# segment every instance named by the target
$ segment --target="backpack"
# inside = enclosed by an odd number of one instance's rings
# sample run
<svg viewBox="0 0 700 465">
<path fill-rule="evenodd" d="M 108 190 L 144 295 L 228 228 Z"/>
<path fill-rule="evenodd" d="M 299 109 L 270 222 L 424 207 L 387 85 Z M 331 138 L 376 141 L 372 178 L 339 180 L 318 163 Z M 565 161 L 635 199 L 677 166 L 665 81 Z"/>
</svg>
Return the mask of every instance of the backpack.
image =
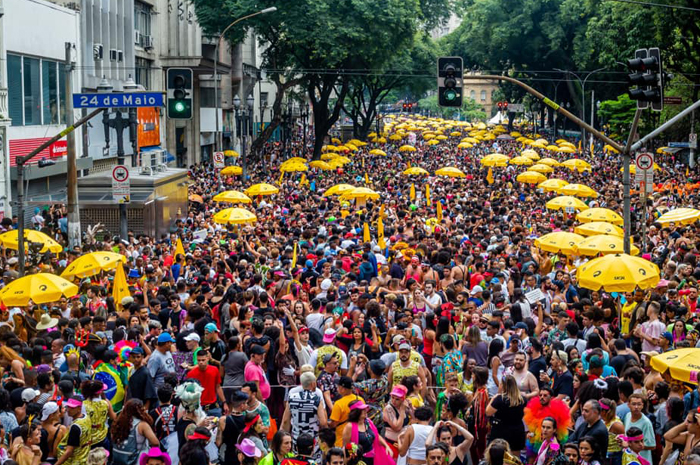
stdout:
<svg viewBox="0 0 700 465">
<path fill-rule="evenodd" d="M 138 449 L 137 438 L 137 429 L 138 423 L 133 426 L 129 433 L 128 437 L 124 440 L 113 445 L 112 455 L 113 465 L 136 465 L 141 451 Z"/>
</svg>

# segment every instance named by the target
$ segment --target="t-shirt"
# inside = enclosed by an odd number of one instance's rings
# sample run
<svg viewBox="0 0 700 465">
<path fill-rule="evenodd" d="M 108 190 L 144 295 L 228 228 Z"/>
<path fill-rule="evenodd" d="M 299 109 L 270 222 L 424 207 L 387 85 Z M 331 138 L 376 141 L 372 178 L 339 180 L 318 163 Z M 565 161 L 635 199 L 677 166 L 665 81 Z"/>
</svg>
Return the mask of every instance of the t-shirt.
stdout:
<svg viewBox="0 0 700 465">
<path fill-rule="evenodd" d="M 224 368 L 224 376 L 223 385 L 228 387 L 233 386 L 238 387 L 242 386 L 245 381 L 245 377 L 244 373 L 246 365 L 249 360 L 245 353 L 238 351 L 233 352 L 229 352 L 226 356 L 223 364 Z"/>
<path fill-rule="evenodd" d="M 642 324 L 642 332 L 649 337 L 658 339 L 665 330 L 665 326 L 659 319 L 654 321 L 648 321 Z M 645 339 L 642 342 L 642 351 L 661 351 L 660 346 L 653 344 Z"/>
<path fill-rule="evenodd" d="M 309 432 L 316 437 L 319 430 L 319 422 L 317 414 L 319 406 L 323 404 L 323 398 L 315 391 L 305 390 L 299 386 L 290 390 L 288 398 L 289 409 L 291 416 L 291 430 L 292 438 L 297 438 L 302 432 Z"/>
<path fill-rule="evenodd" d="M 175 373 L 175 366 L 171 352 L 162 353 L 158 350 L 155 350 L 151 355 L 148 362 L 147 367 L 150 374 L 156 387 L 161 386 L 164 382 L 164 376 L 168 373 Z"/>
<path fill-rule="evenodd" d="M 543 387 L 543 383 L 540 380 L 539 375 L 540 371 L 547 371 L 547 364 L 545 358 L 542 356 L 539 357 L 531 360 L 530 361 L 528 370 L 534 375 L 538 382 L 539 388 Z"/>
<path fill-rule="evenodd" d="M 198 366 L 191 369 L 186 376 L 189 379 L 195 379 L 199 381 L 204 390 L 201 397 L 201 403 L 203 407 L 217 402 L 217 387 L 220 383 L 219 369 L 212 365 L 208 365 L 205 370 L 201 370 Z"/>
<path fill-rule="evenodd" d="M 640 419 L 635 422 L 632 421 L 632 416 L 630 411 L 624 418 L 624 424 L 626 432 L 630 427 L 636 427 L 642 430 L 644 438 L 644 445 L 647 447 L 655 447 L 656 444 L 653 426 L 650 420 L 646 416 L 642 414 Z M 651 450 L 645 450 L 640 452 L 640 456 L 647 460 L 650 463 L 652 463 L 652 457 Z"/>
<path fill-rule="evenodd" d="M 127 388 L 128 390 L 128 398 L 136 398 L 143 401 L 152 400 L 157 400 L 157 394 L 147 368 L 142 365 L 140 368 L 134 371 L 129 380 Z M 154 401 L 151 405 L 155 405 Z"/>
<path fill-rule="evenodd" d="M 251 360 L 246 364 L 244 374 L 246 382 L 258 382 L 260 391 L 262 396 L 263 400 L 267 400 L 270 396 L 271 392 L 269 383 L 266 377 L 264 370 L 258 365 L 257 365 Z"/>
<path fill-rule="evenodd" d="M 563 395 L 567 395 L 571 400 L 573 397 L 573 374 L 568 370 L 561 374 L 557 373 L 554 374 L 553 379 L 553 383 L 552 387 L 554 396 Z"/>
<path fill-rule="evenodd" d="M 336 402 L 334 403 L 330 418 L 331 421 L 336 421 L 338 424 L 336 428 L 336 436 L 335 447 L 342 447 L 343 441 L 342 437 L 343 429 L 348 419 L 349 413 L 350 412 L 349 403 L 362 399 L 354 394 L 350 394 L 341 398 Z"/>
</svg>

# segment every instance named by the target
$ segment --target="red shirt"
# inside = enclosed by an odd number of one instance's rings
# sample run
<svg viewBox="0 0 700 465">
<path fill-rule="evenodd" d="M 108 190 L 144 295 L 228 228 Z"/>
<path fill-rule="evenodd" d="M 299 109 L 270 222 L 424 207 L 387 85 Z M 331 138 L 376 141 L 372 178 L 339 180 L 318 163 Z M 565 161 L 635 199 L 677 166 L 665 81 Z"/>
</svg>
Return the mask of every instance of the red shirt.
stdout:
<svg viewBox="0 0 700 465">
<path fill-rule="evenodd" d="M 216 389 L 220 382 L 220 374 L 218 369 L 212 365 L 208 365 L 206 370 L 202 371 L 199 367 L 192 368 L 187 375 L 187 379 L 194 379 L 198 380 L 204 389 L 201 398 L 201 405 L 206 406 L 215 403 L 217 400 L 217 394 Z"/>
</svg>

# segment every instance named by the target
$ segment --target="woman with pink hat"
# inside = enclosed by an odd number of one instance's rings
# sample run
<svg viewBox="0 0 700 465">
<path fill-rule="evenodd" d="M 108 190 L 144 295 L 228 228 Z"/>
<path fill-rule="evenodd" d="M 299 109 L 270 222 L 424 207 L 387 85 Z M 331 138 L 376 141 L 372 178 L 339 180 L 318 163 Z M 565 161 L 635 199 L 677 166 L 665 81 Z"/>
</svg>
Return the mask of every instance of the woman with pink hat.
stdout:
<svg viewBox="0 0 700 465">
<path fill-rule="evenodd" d="M 342 437 L 344 447 L 351 443 L 359 444 L 365 451 L 369 451 L 364 454 L 363 459 L 367 465 L 390 465 L 396 463 L 392 457 L 393 451 L 384 439 L 378 432 L 377 428 L 371 420 L 367 418 L 367 411 L 370 407 L 361 400 L 357 400 L 349 404 L 350 412 L 348 416 L 348 423 L 344 426 Z"/>
<path fill-rule="evenodd" d="M 139 459 L 139 465 L 171 465 L 171 459 L 169 455 L 161 450 L 159 447 L 153 447 L 146 453 L 142 453 Z"/>
</svg>

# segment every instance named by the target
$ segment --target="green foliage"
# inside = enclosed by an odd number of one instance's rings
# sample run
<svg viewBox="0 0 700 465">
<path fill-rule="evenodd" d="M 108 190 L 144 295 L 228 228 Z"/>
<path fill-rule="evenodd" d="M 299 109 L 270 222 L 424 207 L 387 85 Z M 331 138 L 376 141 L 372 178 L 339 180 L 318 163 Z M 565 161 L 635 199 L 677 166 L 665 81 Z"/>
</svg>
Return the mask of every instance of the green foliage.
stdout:
<svg viewBox="0 0 700 465">
<path fill-rule="evenodd" d="M 470 98 L 463 99 L 462 107 L 458 109 L 441 107 L 438 105 L 437 94 L 421 99 L 418 103 L 420 111 L 426 110 L 433 114 L 445 118 L 455 118 L 468 121 L 485 121 L 487 117 L 481 106 L 477 102 Z"/>
<path fill-rule="evenodd" d="M 597 113 L 603 124 L 608 125 L 611 132 L 624 135 L 628 134 L 633 120 L 636 109 L 636 101 L 631 100 L 627 94 L 623 94 L 618 96 L 616 100 L 608 100 L 602 101 L 599 109 Z"/>
</svg>

